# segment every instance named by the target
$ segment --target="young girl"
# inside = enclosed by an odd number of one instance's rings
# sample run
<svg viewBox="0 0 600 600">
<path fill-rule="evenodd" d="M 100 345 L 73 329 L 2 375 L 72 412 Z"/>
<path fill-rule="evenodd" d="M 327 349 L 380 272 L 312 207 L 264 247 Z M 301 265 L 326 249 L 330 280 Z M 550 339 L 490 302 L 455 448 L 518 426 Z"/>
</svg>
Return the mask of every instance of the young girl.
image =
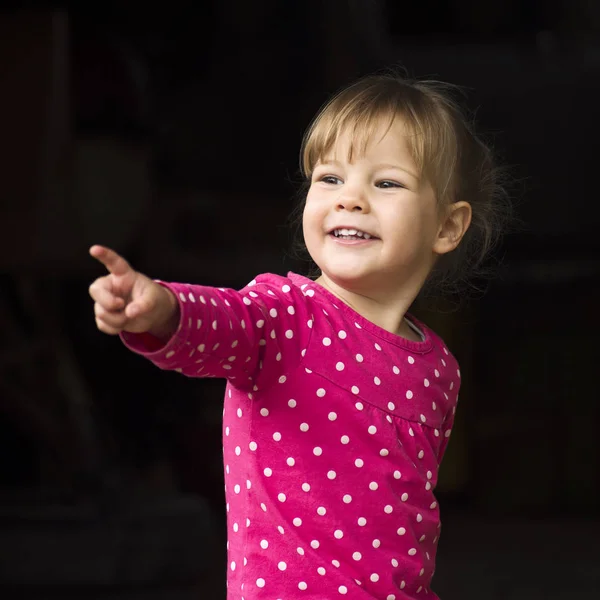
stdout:
<svg viewBox="0 0 600 600">
<path fill-rule="evenodd" d="M 450 255 L 471 266 L 479 260 L 494 235 L 495 172 L 486 147 L 475 137 L 458 110 L 438 86 L 385 75 L 365 78 L 340 93 L 321 110 L 305 136 L 301 165 L 309 185 L 303 209 L 304 243 L 321 274 L 315 281 L 291 272 L 287 276 L 261 274 L 240 291 L 187 284 L 156 282 L 137 272 L 113 250 L 94 245 L 89 252 L 110 271 L 90 286 L 98 329 L 109 334 L 120 334 L 125 344 L 163 369 L 173 369 L 190 377 L 226 377 L 223 438 L 228 524 L 228 599 L 388 599 L 437 598 L 430 588 L 440 530 L 439 508 L 434 494 L 439 466 L 451 432 L 460 383 L 460 369 L 441 338 L 407 312 L 427 280 L 440 276 L 446 281 L 455 271 Z"/>
</svg>

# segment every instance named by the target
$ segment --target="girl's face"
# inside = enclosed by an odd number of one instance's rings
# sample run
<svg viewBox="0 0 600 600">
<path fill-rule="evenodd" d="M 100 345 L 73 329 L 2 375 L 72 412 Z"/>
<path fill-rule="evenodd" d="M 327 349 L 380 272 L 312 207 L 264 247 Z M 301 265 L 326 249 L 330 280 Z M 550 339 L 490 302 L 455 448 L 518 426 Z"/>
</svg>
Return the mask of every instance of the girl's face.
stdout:
<svg viewBox="0 0 600 600">
<path fill-rule="evenodd" d="M 348 160 L 351 139 L 347 132 L 341 135 L 330 153 L 314 169 L 303 215 L 303 232 L 307 249 L 325 278 L 347 290 L 382 299 L 396 295 L 407 285 L 420 287 L 431 269 L 440 250 L 437 246 L 442 227 L 439 208 L 432 189 L 428 183 L 420 180 L 417 168 L 409 152 L 402 122 L 397 118 L 386 134 L 383 124 L 373 137 L 362 156 L 353 153 L 352 161 Z"/>
</svg>

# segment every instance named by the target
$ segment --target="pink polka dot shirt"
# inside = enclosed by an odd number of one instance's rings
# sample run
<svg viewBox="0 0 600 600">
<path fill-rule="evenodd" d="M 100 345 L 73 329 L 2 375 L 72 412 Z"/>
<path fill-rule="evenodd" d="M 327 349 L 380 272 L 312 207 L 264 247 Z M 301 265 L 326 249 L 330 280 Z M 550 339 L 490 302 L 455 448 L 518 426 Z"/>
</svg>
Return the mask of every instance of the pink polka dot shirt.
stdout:
<svg viewBox="0 0 600 600">
<path fill-rule="evenodd" d="M 439 465 L 452 427 L 460 379 L 458 365 L 441 340 L 423 324 L 411 318 L 412 325 L 422 334 L 422 342 L 404 339 L 373 324 L 311 280 L 289 272 L 287 277 L 269 274 L 259 276 L 241 291 L 183 284 L 165 284 L 179 297 L 181 319 L 178 331 L 168 343 L 157 350 L 150 349 L 144 336 L 124 334 L 124 343 L 163 369 L 175 369 L 191 377 L 226 377 L 223 431 L 228 533 L 228 600 L 332 599 L 336 598 L 402 600 L 437 597 L 430 589 L 440 528 L 439 509 L 434 493 Z"/>
</svg>

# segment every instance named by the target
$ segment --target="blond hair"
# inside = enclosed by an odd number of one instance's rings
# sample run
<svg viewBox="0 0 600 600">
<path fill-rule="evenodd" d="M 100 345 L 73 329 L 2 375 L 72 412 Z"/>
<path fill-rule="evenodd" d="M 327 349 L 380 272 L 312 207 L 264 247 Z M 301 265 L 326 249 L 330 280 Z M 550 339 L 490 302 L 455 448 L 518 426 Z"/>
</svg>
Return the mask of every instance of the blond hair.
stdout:
<svg viewBox="0 0 600 600">
<path fill-rule="evenodd" d="M 382 122 L 390 128 L 396 119 L 401 119 L 407 132 L 407 143 L 421 178 L 429 182 L 441 208 L 459 200 L 468 202 L 472 208 L 471 226 L 458 248 L 438 262 L 431 277 L 438 283 L 453 284 L 470 278 L 483 263 L 490 251 L 499 239 L 510 210 L 491 151 L 475 134 L 470 123 L 450 93 L 457 88 L 440 82 L 410 80 L 391 74 L 366 76 L 335 95 L 318 113 L 306 132 L 302 144 L 300 160 L 302 173 L 308 182 L 318 161 L 326 157 L 342 133 L 351 132 L 350 161 L 354 153 L 364 153 L 375 132 L 380 130 Z"/>
</svg>

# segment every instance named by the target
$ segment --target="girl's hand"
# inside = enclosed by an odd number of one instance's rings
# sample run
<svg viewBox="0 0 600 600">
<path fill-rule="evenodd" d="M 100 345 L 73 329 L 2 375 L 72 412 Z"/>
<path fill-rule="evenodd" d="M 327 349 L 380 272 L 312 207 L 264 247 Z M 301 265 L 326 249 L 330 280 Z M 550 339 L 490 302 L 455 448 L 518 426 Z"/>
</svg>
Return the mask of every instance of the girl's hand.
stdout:
<svg viewBox="0 0 600 600">
<path fill-rule="evenodd" d="M 133 269 L 124 258 L 109 248 L 96 245 L 90 248 L 90 254 L 105 266 L 109 274 L 94 280 L 89 289 L 90 295 L 95 302 L 94 311 L 98 329 L 106 334 L 115 335 L 125 332 L 139 333 L 147 332 L 162 340 L 167 340 L 175 333 L 179 320 L 179 306 L 176 298 L 168 289 Z"/>
</svg>

